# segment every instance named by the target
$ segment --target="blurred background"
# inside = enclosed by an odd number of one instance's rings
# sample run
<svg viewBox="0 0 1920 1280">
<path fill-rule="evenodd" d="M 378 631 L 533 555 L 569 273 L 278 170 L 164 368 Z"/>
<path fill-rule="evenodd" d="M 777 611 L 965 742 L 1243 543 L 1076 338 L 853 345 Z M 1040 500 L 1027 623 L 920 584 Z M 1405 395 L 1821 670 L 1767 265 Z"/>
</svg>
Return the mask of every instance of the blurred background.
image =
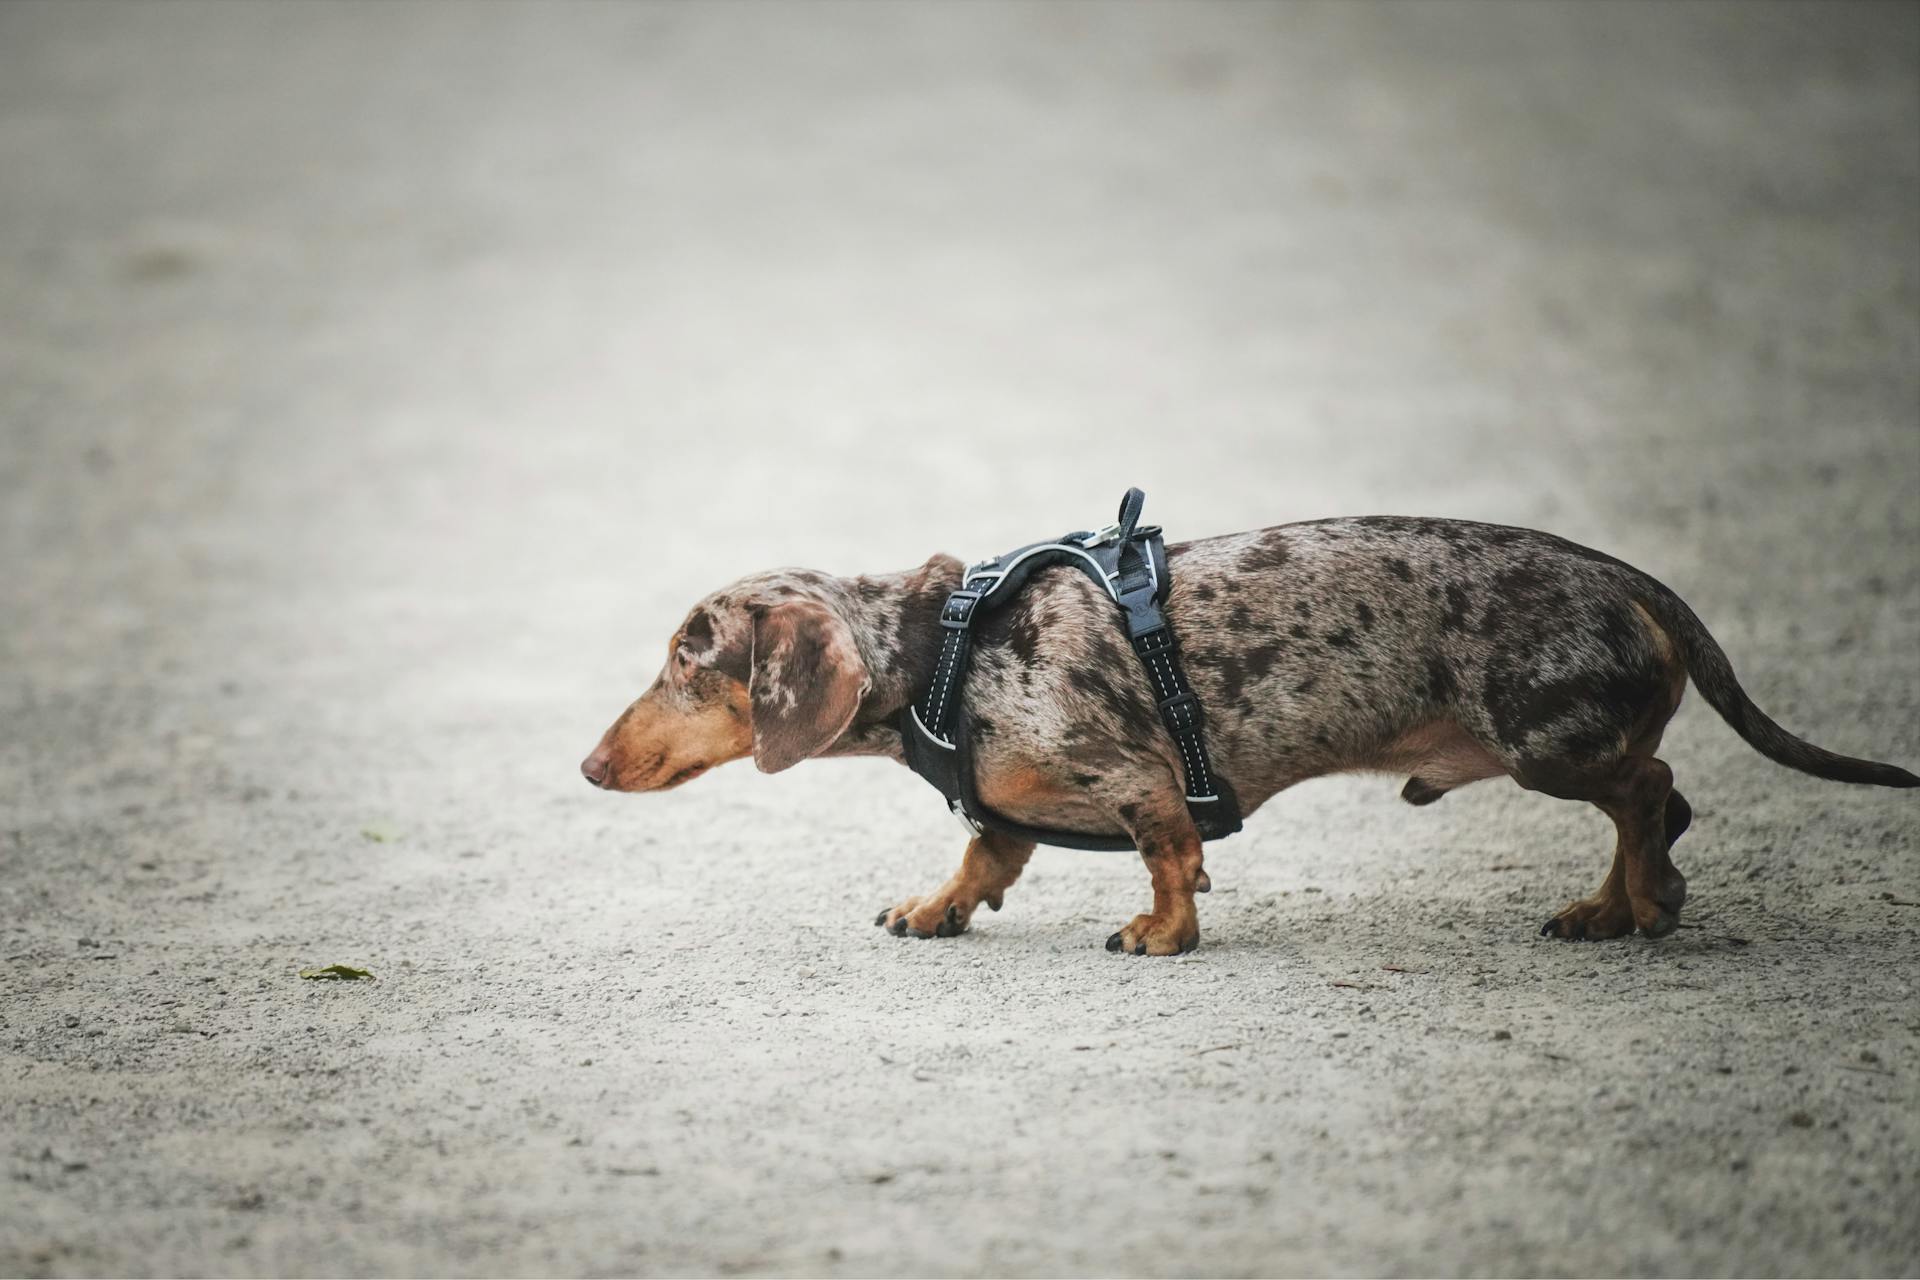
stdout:
<svg viewBox="0 0 1920 1280">
<path fill-rule="evenodd" d="M 1548 527 L 1617 552 L 1730 610 L 1756 575 L 1821 568 L 1796 614 L 1860 592 L 1862 546 L 1913 550 L 1920 342 L 1915 18 L 1907 6 L 1226 5 L 9 5 L 2 16 L 8 657 L 65 668 L 48 689 L 123 678 L 172 660 L 215 682 L 239 659 L 276 672 L 263 694 L 323 733 L 526 698 L 544 730 L 598 731 L 572 699 L 634 688 L 690 601 L 737 573 L 788 562 L 847 572 L 904 567 L 941 548 L 967 557 L 1101 518 L 1130 482 L 1177 538 L 1360 511 L 1443 513 Z M 302 699 L 317 678 L 349 681 L 355 705 Z"/>
<path fill-rule="evenodd" d="M 1838 1148 L 1756 1193 L 1715 1153 L 1691 1200 L 1753 1229 L 1699 1239 L 1680 1210 L 1642 1254 L 1579 1251 L 1613 1232 L 1589 1185 L 1483 1154 L 1497 1190 L 1438 1176 L 1506 1068 L 1422 1060 L 1433 1040 L 1391 1047 L 1426 1085 L 1358 1072 L 1350 1088 L 1442 1090 L 1388 1140 L 1368 1104 L 1256 1122 L 1188 1074 L 1211 1040 L 1291 1045 L 1371 915 L 1462 918 L 1506 943 L 1600 876 L 1602 828 L 1488 789 L 1414 821 L 1382 780 L 1339 780 L 1275 801 L 1219 883 L 1373 896 L 1317 924 L 1212 901 L 1207 945 L 1237 945 L 1259 990 L 1183 1003 L 1193 1041 L 1076 1113 L 1049 1050 L 942 1090 L 842 1073 L 1060 1037 L 1102 1046 L 1135 1016 L 1097 944 L 1144 899 L 1139 868 L 1085 854 L 1037 862 L 1027 910 L 993 918 L 1001 986 L 980 987 L 975 951 L 906 949 L 861 931 L 875 908 L 938 882 L 959 850 L 925 785 L 879 761 L 735 772 L 639 802 L 589 792 L 576 762 L 656 670 L 684 609 L 736 575 L 785 563 L 849 574 L 980 555 L 1104 519 L 1130 483 L 1175 540 L 1341 513 L 1446 514 L 1546 528 L 1635 562 L 1692 600 L 1769 711 L 1830 747 L 1914 764 L 1920 681 L 1920 8 L 1905 4 L 821 4 L 11 3 L 0 14 L 0 927 L 18 997 L 0 1015 L 0 1144 L 24 1176 L 0 1194 L 0 1270 L 1293 1270 L 1904 1269 L 1916 1258 L 1885 1176 L 1911 1154 L 1913 1085 L 1864 1077 L 1881 1157 L 1833 1223 L 1795 1217 L 1809 1170 L 1853 1169 Z M 1839 839 L 1805 875 L 1917 880 L 1913 807 L 1784 780 L 1697 706 L 1673 730 L 1676 771 L 1742 778 L 1715 847 Z M 1328 1127 L 1384 1163 L 1267 1187 L 1203 1249 L 1138 1212 L 1151 1200 L 1125 1162 L 1207 1140 L 1255 1163 L 1250 1123 L 1283 1155 Z M 1910 997 L 1911 913 L 1862 922 L 1907 951 L 1864 956 L 1859 1028 Z M 830 978 L 864 956 L 785 1058 L 765 1038 L 801 967 Z M 1528 1118 L 1512 1153 L 1555 1131 L 1577 1161 L 1624 1158 L 1578 1133 L 1588 1081 Z M 1039 1079 L 990 1167 L 941 1152 Z M 298 965 L 346 960 L 381 970 L 385 997 L 282 981 Z M 1395 880 L 1445 858 L 1533 867 L 1525 884 Z M 1542 994 L 1530 949 L 1511 968 L 1512 1001 L 1572 999 L 1591 958 Z M 1523 1228 L 1483 1208 L 1505 1194 L 1549 1197 Z M 581 1059 L 625 1063 L 620 1079 L 561 1076 Z M 1133 1142 L 1136 1103 L 1174 1131 Z M 1330 950 L 1309 962 L 1287 947 L 1315 927 Z M 1617 1206 L 1670 1199 L 1629 1178 Z M 564 1147 L 617 1132 L 624 1156 Z M 1386 1204 L 1392 1225 L 1341 1231 Z M 1258 1028 L 1212 1029 L 1224 1005 Z"/>
</svg>

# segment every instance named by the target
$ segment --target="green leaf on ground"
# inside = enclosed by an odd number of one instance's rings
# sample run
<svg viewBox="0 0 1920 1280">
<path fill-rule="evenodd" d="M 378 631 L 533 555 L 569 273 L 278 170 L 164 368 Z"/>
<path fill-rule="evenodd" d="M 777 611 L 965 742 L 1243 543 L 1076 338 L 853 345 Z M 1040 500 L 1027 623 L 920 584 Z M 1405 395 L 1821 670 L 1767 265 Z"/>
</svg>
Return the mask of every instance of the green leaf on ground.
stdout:
<svg viewBox="0 0 1920 1280">
<path fill-rule="evenodd" d="M 371 979 L 375 976 L 370 971 L 339 964 L 335 964 L 320 968 L 301 969 L 299 978 L 312 980 L 347 981 Z"/>
</svg>

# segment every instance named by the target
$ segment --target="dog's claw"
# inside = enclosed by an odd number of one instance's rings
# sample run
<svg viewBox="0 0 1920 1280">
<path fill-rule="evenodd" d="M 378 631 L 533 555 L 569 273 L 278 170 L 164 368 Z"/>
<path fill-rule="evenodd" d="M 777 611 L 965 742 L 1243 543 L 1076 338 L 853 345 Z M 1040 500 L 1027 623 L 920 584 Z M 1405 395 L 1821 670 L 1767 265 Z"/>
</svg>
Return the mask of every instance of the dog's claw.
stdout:
<svg viewBox="0 0 1920 1280">
<path fill-rule="evenodd" d="M 920 939 L 953 937 L 965 932 L 966 923 L 958 903 L 948 903 L 942 917 L 930 931 L 916 926 L 910 921 L 915 912 L 909 912 L 903 907 L 890 908 L 877 915 L 875 922 L 894 936 L 903 938 L 910 936 Z"/>
<path fill-rule="evenodd" d="M 1109 952 L 1119 952 L 1123 945 L 1121 932 L 1114 932 L 1107 940 L 1105 944 L 1105 949 Z"/>
<path fill-rule="evenodd" d="M 1210 877 L 1203 869 L 1198 876 L 1195 886 L 1195 893 L 1210 893 L 1212 888 Z"/>
<path fill-rule="evenodd" d="M 1583 941 L 1588 939 L 1588 928 L 1586 920 L 1576 919 L 1565 922 L 1560 915 L 1549 919 L 1541 928 L 1539 935 L 1557 937 L 1563 940 Z"/>
<path fill-rule="evenodd" d="M 1136 956 L 1143 956 L 1147 954 L 1147 945 L 1144 941 L 1135 945 L 1133 953 Z"/>
</svg>

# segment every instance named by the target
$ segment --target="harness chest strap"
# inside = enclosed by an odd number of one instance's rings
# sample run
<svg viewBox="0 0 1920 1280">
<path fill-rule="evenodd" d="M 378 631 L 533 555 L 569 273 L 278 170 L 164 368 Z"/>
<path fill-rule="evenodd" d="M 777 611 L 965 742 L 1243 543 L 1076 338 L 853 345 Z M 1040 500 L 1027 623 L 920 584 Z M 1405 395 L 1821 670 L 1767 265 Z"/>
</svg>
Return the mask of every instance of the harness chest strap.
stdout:
<svg viewBox="0 0 1920 1280">
<path fill-rule="evenodd" d="M 1000 608 L 1012 600 L 1036 570 L 1051 564 L 1071 564 L 1095 580 L 1122 611 L 1132 646 L 1146 671 L 1165 727 L 1178 747 L 1184 769 L 1186 802 L 1203 839 L 1216 839 L 1241 829 L 1241 819 L 1232 801 L 1222 795 L 1206 750 L 1202 709 L 1180 665 L 1177 641 L 1162 609 L 1172 584 L 1159 528 L 1137 526 L 1145 495 L 1136 487 L 1123 497 L 1117 522 L 1100 531 L 1072 533 L 1052 542 L 1035 543 L 970 567 L 941 608 L 942 644 L 928 688 L 899 719 L 909 765 L 942 792 L 953 812 L 975 835 L 988 828 L 1041 843 L 1087 849 L 1133 849 L 1128 838 L 1028 827 L 986 808 L 977 795 L 964 707 L 964 687 L 970 664 L 973 626 L 981 611 Z"/>
</svg>

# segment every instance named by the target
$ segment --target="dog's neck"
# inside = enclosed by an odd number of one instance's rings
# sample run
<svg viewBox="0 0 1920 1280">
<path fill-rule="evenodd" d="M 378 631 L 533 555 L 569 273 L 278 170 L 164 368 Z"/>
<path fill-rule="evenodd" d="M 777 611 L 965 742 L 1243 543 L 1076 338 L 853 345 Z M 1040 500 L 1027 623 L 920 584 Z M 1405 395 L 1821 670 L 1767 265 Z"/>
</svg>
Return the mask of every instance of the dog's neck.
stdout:
<svg viewBox="0 0 1920 1280">
<path fill-rule="evenodd" d="M 900 573 L 847 578 L 845 614 L 872 681 L 849 727 L 822 755 L 832 756 L 875 755 L 901 760 L 904 749 L 895 718 L 931 680 L 940 643 L 939 612 L 948 595 L 960 586 L 965 566 L 951 556 L 937 555 L 921 566 Z"/>
</svg>

